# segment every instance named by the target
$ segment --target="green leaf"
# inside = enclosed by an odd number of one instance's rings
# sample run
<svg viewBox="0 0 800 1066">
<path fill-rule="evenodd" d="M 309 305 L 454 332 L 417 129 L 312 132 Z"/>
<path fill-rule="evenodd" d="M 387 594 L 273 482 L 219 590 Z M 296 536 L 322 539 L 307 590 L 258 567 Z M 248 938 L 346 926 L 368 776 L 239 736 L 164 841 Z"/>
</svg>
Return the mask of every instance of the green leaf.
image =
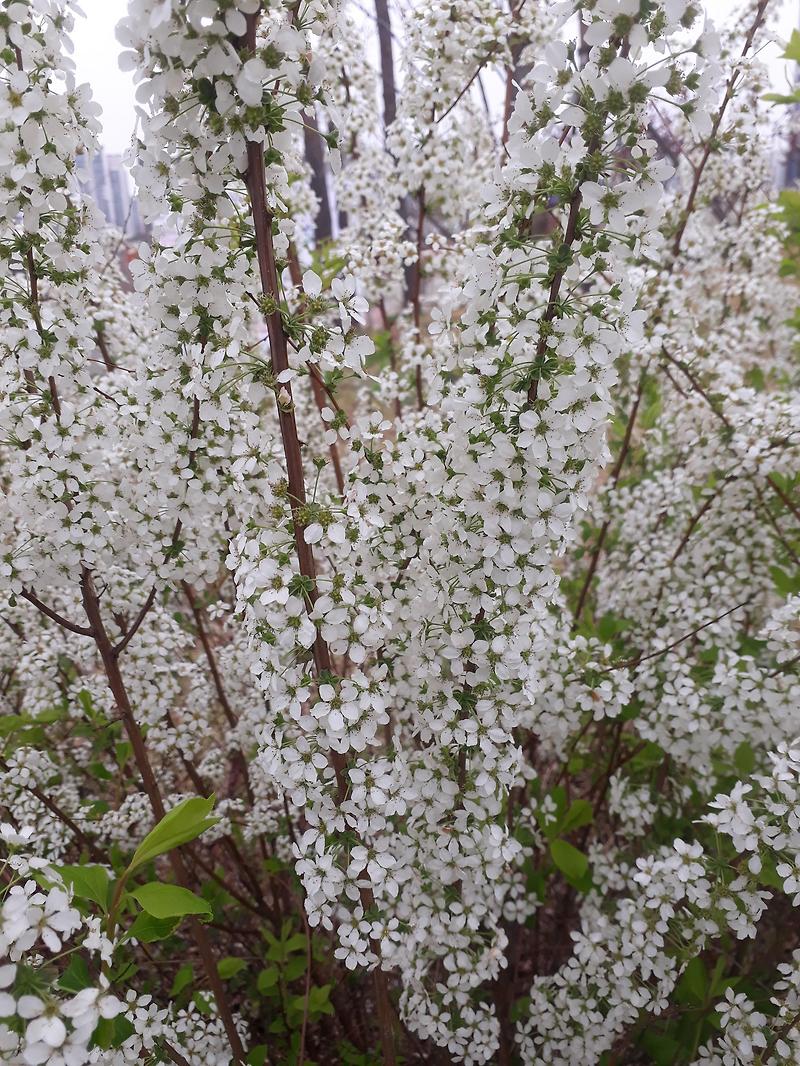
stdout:
<svg viewBox="0 0 800 1066">
<path fill-rule="evenodd" d="M 615 635 L 617 631 L 616 618 L 612 615 L 606 614 L 597 622 L 597 633 L 601 640 L 606 641 L 610 641 Z"/>
<path fill-rule="evenodd" d="M 717 959 L 716 963 L 710 977 L 708 994 L 710 998 L 715 998 L 723 992 L 724 984 L 724 973 L 727 959 L 725 955 L 721 954 Z"/>
<path fill-rule="evenodd" d="M 781 595 L 786 596 L 793 595 L 800 592 L 800 579 L 796 576 L 792 577 L 780 568 L 776 566 L 770 566 L 769 571 L 776 589 Z"/>
<path fill-rule="evenodd" d="M 212 795 L 206 799 L 199 797 L 192 797 L 183 801 L 165 815 L 138 847 L 128 868 L 130 872 L 160 855 L 194 839 L 218 822 L 219 818 L 209 817 L 216 798 Z"/>
<path fill-rule="evenodd" d="M 550 843 L 550 853 L 554 863 L 570 880 L 578 881 L 588 872 L 588 858 L 576 848 L 564 840 L 556 839 Z"/>
<path fill-rule="evenodd" d="M 178 971 L 173 981 L 170 993 L 170 997 L 175 997 L 193 982 L 194 978 L 194 972 L 193 967 L 189 964 L 185 964 Z"/>
<path fill-rule="evenodd" d="M 662 402 L 659 396 L 654 401 L 647 406 L 641 416 L 641 424 L 644 429 L 652 429 L 656 424 L 661 414 L 662 408 Z"/>
<path fill-rule="evenodd" d="M 94 707 L 92 697 L 90 692 L 86 690 L 80 690 L 77 695 L 78 702 L 88 718 L 93 722 L 103 721 L 103 716 Z"/>
<path fill-rule="evenodd" d="M 90 986 L 94 983 L 85 960 L 82 956 L 74 954 L 67 967 L 58 979 L 58 986 L 65 991 L 72 993 L 76 993 Z"/>
<path fill-rule="evenodd" d="M 14 714 L 0 716 L 0 736 L 8 736 L 18 729 L 30 723 L 30 719 L 26 716 Z"/>
<path fill-rule="evenodd" d="M 124 767 L 133 750 L 132 744 L 127 741 L 120 741 L 115 746 L 115 752 L 117 763 L 120 768 Z"/>
<path fill-rule="evenodd" d="M 734 754 L 734 764 L 738 772 L 743 778 L 748 777 L 753 773 L 756 765 L 756 757 L 752 747 L 746 740 L 738 745 Z"/>
<path fill-rule="evenodd" d="M 92 1044 L 104 1050 L 120 1047 L 135 1031 L 134 1027 L 124 1015 L 119 1015 L 112 1019 L 100 1019 L 92 1035 Z"/>
<path fill-rule="evenodd" d="M 309 991 L 308 1004 L 310 1014 L 334 1014 L 333 1008 L 329 1000 L 332 985 L 328 984 L 323 986 L 312 986 Z"/>
<path fill-rule="evenodd" d="M 763 370 L 759 367 L 753 367 L 745 373 L 744 378 L 747 385 L 760 392 L 764 391 L 766 387 L 766 380 Z M 792 273 L 796 272 L 796 267 L 792 263 Z"/>
<path fill-rule="evenodd" d="M 659 1066 L 672 1066 L 681 1060 L 681 1045 L 671 1037 L 657 1035 L 647 1031 L 642 1038 L 642 1043 L 654 1062 Z"/>
<path fill-rule="evenodd" d="M 103 867 L 95 865 L 67 865 L 56 868 L 66 883 L 72 887 L 74 895 L 81 899 L 89 900 L 96 903 L 105 911 L 107 907 L 110 883 L 109 875 Z"/>
<path fill-rule="evenodd" d="M 284 973 L 285 979 L 289 982 L 295 980 L 304 973 L 306 969 L 307 961 L 304 956 L 299 956 L 289 960 L 284 967 Z"/>
<path fill-rule="evenodd" d="M 211 919 L 212 911 L 208 902 L 185 888 L 170 884 L 158 882 L 151 882 L 130 891 L 131 895 L 147 913 L 157 918 L 182 917 L 186 915 L 198 915 Z"/>
<path fill-rule="evenodd" d="M 180 921 L 179 917 L 159 918 L 143 911 L 136 918 L 127 931 L 128 936 L 144 943 L 151 943 L 166 939 L 173 933 Z"/>
<path fill-rule="evenodd" d="M 788 105 L 794 104 L 800 101 L 800 91 L 796 91 L 794 94 L 766 93 L 762 98 L 764 101 L 781 104 Z"/>
<path fill-rule="evenodd" d="M 776 865 L 773 858 L 769 855 L 761 856 L 762 860 L 762 867 L 757 877 L 759 883 L 768 887 L 779 890 L 783 890 L 783 879 L 777 874 Z"/>
<path fill-rule="evenodd" d="M 266 958 L 271 961 L 282 962 L 286 961 L 290 955 L 306 950 L 306 938 L 304 934 L 294 934 L 286 939 L 278 941 L 274 939 L 266 954 Z"/>
<path fill-rule="evenodd" d="M 576 799 L 572 803 L 563 820 L 560 827 L 560 833 L 564 834 L 578 828 L 591 824 L 594 814 L 591 803 L 584 799 Z"/>
<path fill-rule="evenodd" d="M 690 960 L 680 979 L 675 992 L 676 998 L 679 1002 L 688 1004 L 703 1005 L 706 1001 L 708 990 L 708 978 L 705 965 L 698 956 Z"/>
<path fill-rule="evenodd" d="M 114 776 L 104 765 L 104 764 L 98 761 L 95 761 L 89 764 L 88 769 L 94 777 L 103 780 L 111 780 Z"/>
<path fill-rule="evenodd" d="M 787 47 L 781 58 L 800 62 L 800 34 L 797 30 L 793 30 Z"/>
<path fill-rule="evenodd" d="M 630 721 L 634 720 L 638 717 L 642 710 L 640 701 L 635 696 L 629 705 L 628 703 L 622 710 L 619 717 L 623 721 Z"/>
<path fill-rule="evenodd" d="M 214 1012 L 207 998 L 199 991 L 195 991 L 192 997 L 192 1001 L 199 1012 L 205 1016 L 211 1016 Z"/>
<path fill-rule="evenodd" d="M 62 720 L 66 717 L 66 713 L 64 709 L 60 707 L 52 707 L 42 711 L 32 717 L 32 721 L 43 724 L 48 724 Z"/>
<path fill-rule="evenodd" d="M 271 967 L 262 970 L 259 974 L 257 981 L 257 987 L 258 991 L 261 995 L 265 995 L 269 990 L 276 986 L 279 978 L 279 970 L 275 967 Z"/>
<path fill-rule="evenodd" d="M 265 1066 L 267 1053 L 267 1045 L 257 1045 L 250 1050 L 246 1056 L 245 1061 L 248 1066 Z"/>
<path fill-rule="evenodd" d="M 225 957 L 218 962 L 217 967 L 219 977 L 225 980 L 230 979 L 245 969 L 247 964 L 244 959 L 235 957 Z"/>
</svg>

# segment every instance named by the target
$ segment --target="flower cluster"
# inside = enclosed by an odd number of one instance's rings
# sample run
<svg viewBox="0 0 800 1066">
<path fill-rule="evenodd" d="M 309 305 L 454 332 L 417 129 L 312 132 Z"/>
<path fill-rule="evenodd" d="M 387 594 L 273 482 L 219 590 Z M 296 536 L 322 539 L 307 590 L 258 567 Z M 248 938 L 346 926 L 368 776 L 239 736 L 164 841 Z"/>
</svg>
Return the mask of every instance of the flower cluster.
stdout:
<svg viewBox="0 0 800 1066">
<path fill-rule="evenodd" d="M 799 425 L 794 201 L 770 202 L 770 147 L 757 54 L 765 35 L 766 0 L 721 33 L 690 0 L 600 0 L 580 7 L 485 0 L 407 6 L 376 0 L 374 25 L 359 4 L 329 0 L 131 0 L 118 30 L 123 68 L 133 72 L 140 123 L 127 160 L 155 238 L 125 254 L 76 180 L 76 159 L 98 149 L 98 111 L 69 63 L 70 0 L 4 0 L 0 5 L 0 567 L 0 805 L 4 816 L 0 919 L 0 1060 L 34 1064 L 373 1061 L 497 1063 L 694 1062 L 795 1062 L 798 1052 L 798 942 L 776 937 L 800 897 L 799 613 L 800 609 Z"/>
</svg>

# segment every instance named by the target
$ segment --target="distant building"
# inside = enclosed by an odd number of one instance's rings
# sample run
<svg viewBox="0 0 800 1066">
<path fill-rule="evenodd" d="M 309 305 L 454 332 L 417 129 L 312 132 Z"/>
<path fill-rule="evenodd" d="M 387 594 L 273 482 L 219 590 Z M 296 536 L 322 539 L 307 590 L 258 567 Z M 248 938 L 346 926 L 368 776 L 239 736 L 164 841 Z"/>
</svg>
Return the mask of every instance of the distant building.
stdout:
<svg viewBox="0 0 800 1066">
<path fill-rule="evenodd" d="M 79 186 L 86 195 L 91 196 L 108 223 L 119 229 L 130 239 L 146 239 L 150 234 L 143 223 L 136 198 L 131 196 L 128 174 L 120 155 L 106 154 L 102 149 L 90 157 L 79 155 L 76 161 Z"/>
</svg>

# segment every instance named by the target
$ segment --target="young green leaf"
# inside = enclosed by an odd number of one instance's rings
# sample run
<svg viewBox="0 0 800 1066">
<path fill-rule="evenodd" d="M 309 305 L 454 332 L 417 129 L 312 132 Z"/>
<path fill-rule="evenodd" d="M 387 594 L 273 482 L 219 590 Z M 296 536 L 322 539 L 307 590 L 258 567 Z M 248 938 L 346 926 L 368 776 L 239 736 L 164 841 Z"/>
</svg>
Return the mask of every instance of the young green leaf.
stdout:
<svg viewBox="0 0 800 1066">
<path fill-rule="evenodd" d="M 225 957 L 218 962 L 217 967 L 219 976 L 224 980 L 230 979 L 247 967 L 244 959 L 233 957 Z"/>
<path fill-rule="evenodd" d="M 127 936 L 143 943 L 151 943 L 165 939 L 172 934 L 180 921 L 179 917 L 158 918 L 146 912 L 141 912 L 127 931 Z"/>
<path fill-rule="evenodd" d="M 559 839 L 551 841 L 550 851 L 554 864 L 571 880 L 578 881 L 585 875 L 588 869 L 588 859 L 583 853 L 566 841 Z"/>
<path fill-rule="evenodd" d="M 675 996 L 678 1002 L 697 1005 L 705 1004 L 708 988 L 708 978 L 704 962 L 698 957 L 694 957 L 689 962 L 676 988 Z"/>
<path fill-rule="evenodd" d="M 148 914 L 161 919 L 194 915 L 210 918 L 213 913 L 208 902 L 187 889 L 175 885 L 157 882 L 151 882 L 130 891 L 130 894 Z"/>
<path fill-rule="evenodd" d="M 271 989 L 276 986 L 280 975 L 277 967 L 270 967 L 260 971 L 257 981 L 257 988 L 260 994 L 265 995 Z"/>
<path fill-rule="evenodd" d="M 797 29 L 793 30 L 787 47 L 781 58 L 800 62 L 800 33 Z"/>
<path fill-rule="evenodd" d="M 330 992 L 332 986 L 328 984 L 323 986 L 312 986 L 309 991 L 308 1004 L 309 1013 L 313 1015 L 322 1013 L 327 1014 L 334 1014 L 333 1008 L 329 1001 Z"/>
<path fill-rule="evenodd" d="M 646 1032 L 642 1038 L 642 1043 L 654 1063 L 658 1066 L 671 1066 L 680 1061 L 681 1045 L 669 1036 Z"/>
<path fill-rule="evenodd" d="M 194 972 L 193 967 L 189 964 L 184 964 L 178 971 L 174 979 L 170 992 L 170 997 L 175 997 L 189 985 L 194 981 Z"/>
<path fill-rule="evenodd" d="M 73 954 L 67 967 L 58 979 L 58 986 L 65 991 L 76 994 L 94 983 L 85 960 L 81 955 Z"/>
<path fill-rule="evenodd" d="M 144 839 L 136 850 L 128 869 L 129 873 L 160 855 L 194 839 L 218 822 L 219 818 L 209 817 L 215 802 L 215 795 L 206 799 L 201 797 L 192 797 L 183 801 L 165 815 Z"/>
<path fill-rule="evenodd" d="M 89 900 L 96 903 L 105 911 L 108 904 L 110 880 L 107 872 L 103 867 L 96 865 L 66 865 L 57 868 L 65 883 L 71 886 L 75 896 L 81 899 Z"/>
<path fill-rule="evenodd" d="M 737 770 L 743 778 L 749 777 L 754 771 L 756 764 L 756 755 L 750 743 L 744 741 L 739 744 L 734 753 L 734 764 Z"/>
<path fill-rule="evenodd" d="M 565 834 L 573 830 L 590 824 L 593 820 L 594 813 L 591 803 L 584 799 L 576 799 L 572 803 L 569 809 L 563 819 L 560 826 L 560 833 Z"/>
</svg>

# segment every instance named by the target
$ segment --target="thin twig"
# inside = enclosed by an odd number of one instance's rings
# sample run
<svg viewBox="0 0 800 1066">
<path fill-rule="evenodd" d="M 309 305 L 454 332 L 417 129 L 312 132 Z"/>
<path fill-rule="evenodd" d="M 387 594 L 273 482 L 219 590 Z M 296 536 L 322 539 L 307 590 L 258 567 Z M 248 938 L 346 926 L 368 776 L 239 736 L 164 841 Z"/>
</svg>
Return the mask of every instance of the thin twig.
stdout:
<svg viewBox="0 0 800 1066">
<path fill-rule="evenodd" d="M 697 627 L 666 646 L 653 652 L 631 659 L 615 663 L 597 673 L 604 674 L 625 668 L 634 668 L 644 662 L 664 655 L 700 632 L 722 620 L 751 602 L 752 596 L 714 618 Z"/>
<path fill-rule="evenodd" d="M 43 614 L 64 628 L 77 634 L 92 637 L 94 634 L 92 628 L 76 624 L 65 618 L 38 598 L 38 596 L 30 590 L 23 589 L 21 595 L 38 609 Z"/>
</svg>

